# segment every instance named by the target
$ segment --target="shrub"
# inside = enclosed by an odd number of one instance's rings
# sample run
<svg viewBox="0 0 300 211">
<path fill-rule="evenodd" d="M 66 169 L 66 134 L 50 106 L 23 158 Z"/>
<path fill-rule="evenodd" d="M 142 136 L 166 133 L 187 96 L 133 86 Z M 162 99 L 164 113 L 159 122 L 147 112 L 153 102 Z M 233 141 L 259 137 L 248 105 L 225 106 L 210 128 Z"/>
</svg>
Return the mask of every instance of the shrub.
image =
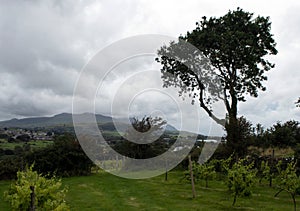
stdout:
<svg viewBox="0 0 300 211">
<path fill-rule="evenodd" d="M 275 194 L 275 198 L 280 192 L 285 191 L 290 194 L 291 197 L 293 201 L 294 206 L 294 210 L 296 211 L 296 194 L 298 193 L 300 186 L 300 178 L 297 176 L 296 171 L 296 167 L 295 169 L 296 163 L 291 161 L 283 171 L 281 163 L 280 161 L 277 166 L 278 172 L 279 172 L 279 176 L 277 178 L 278 181 L 277 182 L 279 191 Z"/>
<path fill-rule="evenodd" d="M 67 192 L 66 188 L 61 189 L 61 180 L 54 177 L 47 179 L 37 172 L 32 170 L 33 166 L 29 167 L 31 168 L 26 168 L 25 171 L 17 171 L 17 179 L 15 183 L 11 185 L 10 189 L 4 193 L 4 198 L 10 203 L 12 210 L 25 211 L 29 210 L 33 205 L 37 211 L 38 210 L 48 211 L 53 210 L 59 211 L 60 210 L 69 210 L 69 208 L 64 200 L 66 191 Z M 32 193 L 34 189 L 34 194 Z"/>
<path fill-rule="evenodd" d="M 227 184 L 229 189 L 232 193 L 234 197 L 232 206 L 233 205 L 234 205 L 238 196 L 250 196 L 251 194 L 251 188 L 253 185 L 255 181 L 256 171 L 252 170 L 253 166 L 253 163 L 249 164 L 244 164 L 246 160 L 242 159 L 235 163 L 234 163 L 230 169 L 228 169 Z"/>
</svg>

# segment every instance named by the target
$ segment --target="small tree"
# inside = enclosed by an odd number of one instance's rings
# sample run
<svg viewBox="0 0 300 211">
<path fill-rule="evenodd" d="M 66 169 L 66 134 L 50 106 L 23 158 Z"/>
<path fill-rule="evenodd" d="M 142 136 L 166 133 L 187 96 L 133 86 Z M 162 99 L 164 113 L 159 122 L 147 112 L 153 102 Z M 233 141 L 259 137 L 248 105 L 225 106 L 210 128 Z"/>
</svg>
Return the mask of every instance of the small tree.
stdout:
<svg viewBox="0 0 300 211">
<path fill-rule="evenodd" d="M 277 180 L 279 190 L 275 195 L 275 197 L 279 195 L 282 191 L 287 191 L 285 192 L 289 193 L 293 200 L 294 207 L 294 211 L 296 211 L 296 199 L 295 197 L 297 193 L 297 191 L 300 187 L 300 179 L 297 175 L 295 165 L 296 167 L 296 162 L 292 162 L 288 163 L 287 168 L 284 170 L 282 170 L 282 166 L 280 161 L 277 165 L 278 173 L 279 171 L 279 176 L 277 177 L 278 181 Z"/>
<path fill-rule="evenodd" d="M 232 205 L 234 206 L 236 202 L 237 197 L 240 196 L 250 196 L 251 194 L 251 187 L 253 186 L 255 179 L 256 173 L 253 169 L 252 171 L 253 165 L 253 163 L 249 164 L 244 164 L 245 160 L 243 159 L 233 164 L 233 166 L 228 171 L 227 184 L 229 189 L 232 193 L 234 198 L 233 201 Z"/>
<path fill-rule="evenodd" d="M 33 166 L 32 166 L 24 171 L 17 171 L 17 179 L 15 183 L 11 185 L 10 189 L 4 193 L 5 199 L 10 203 L 12 210 L 25 211 L 38 209 L 37 210 L 53 211 L 52 210 L 60 211 L 58 210 L 70 210 L 64 199 L 67 191 L 65 188 L 61 190 L 62 181 L 54 177 L 47 179 L 35 171 L 32 170 Z"/>
<path fill-rule="evenodd" d="M 265 179 L 268 181 L 269 181 L 274 177 L 274 173 L 271 169 L 267 161 L 262 161 L 260 165 L 260 167 L 258 171 L 259 177 L 259 182 L 261 185 L 262 180 Z"/>
<path fill-rule="evenodd" d="M 216 173 L 214 165 L 210 164 L 212 163 L 199 164 L 195 163 L 194 166 L 195 176 L 197 179 L 201 179 L 205 180 L 205 186 L 207 189 L 208 185 L 208 180 L 214 179 L 216 177 Z"/>
<path fill-rule="evenodd" d="M 211 163 L 199 164 L 193 161 L 192 164 L 193 173 L 195 181 L 197 182 L 202 179 L 203 180 L 205 180 L 205 186 L 207 189 L 208 185 L 208 180 L 214 179 L 216 176 L 215 166 Z M 187 170 L 185 173 L 185 175 L 186 179 L 190 181 L 191 179 L 190 174 Z"/>
<path fill-rule="evenodd" d="M 227 176 L 230 169 L 232 165 L 231 166 L 233 158 L 233 154 L 232 153 L 230 157 L 226 159 L 222 159 L 219 161 L 218 161 L 220 165 L 221 169 L 220 169 L 223 174 Z"/>
<path fill-rule="evenodd" d="M 146 117 L 145 115 L 141 120 L 135 117 L 131 119 L 131 126 L 126 131 L 124 138 L 127 139 L 123 141 L 120 152 L 121 154 L 137 159 L 144 159 L 157 156 L 158 155 L 165 151 L 165 147 L 164 142 L 160 141 L 163 140 L 157 134 L 161 134 L 163 130 L 167 123 L 167 122 L 160 117 L 150 117 L 152 116 Z"/>
</svg>

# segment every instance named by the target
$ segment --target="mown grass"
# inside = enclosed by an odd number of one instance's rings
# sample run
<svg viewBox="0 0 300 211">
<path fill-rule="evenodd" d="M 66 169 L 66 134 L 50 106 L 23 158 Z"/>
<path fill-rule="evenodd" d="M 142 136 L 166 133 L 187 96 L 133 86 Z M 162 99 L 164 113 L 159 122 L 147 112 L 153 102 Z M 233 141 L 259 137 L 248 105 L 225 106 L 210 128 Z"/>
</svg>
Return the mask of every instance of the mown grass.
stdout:
<svg viewBox="0 0 300 211">
<path fill-rule="evenodd" d="M 223 181 L 209 181 L 209 188 L 204 188 L 204 182 L 196 185 L 196 198 L 192 199 L 191 185 L 184 181 L 179 181 L 182 177 L 182 172 L 176 171 L 171 171 L 168 176 L 168 181 L 164 181 L 164 175 L 149 179 L 139 180 L 133 180 L 121 178 L 103 172 L 89 176 L 83 177 L 63 178 L 63 184 L 68 186 L 69 191 L 66 199 L 72 210 L 78 211 L 87 210 L 91 211 L 106 210 L 200 210 L 206 211 L 211 210 L 263 210 L 284 211 L 293 210 L 293 205 L 291 199 L 288 194 L 282 193 L 276 198 L 273 197 L 277 190 L 266 185 L 254 187 L 253 194 L 250 198 L 238 198 L 236 205 L 232 208 L 232 198 Z M 2 193 L 9 187 L 10 181 L 0 181 L 0 190 Z M 9 210 L 8 204 L 1 199 L 0 204 L 0 210 Z M 300 202 L 298 202 L 298 205 L 300 209 Z M 300 201 L 299 197 L 296 199 Z"/>
</svg>

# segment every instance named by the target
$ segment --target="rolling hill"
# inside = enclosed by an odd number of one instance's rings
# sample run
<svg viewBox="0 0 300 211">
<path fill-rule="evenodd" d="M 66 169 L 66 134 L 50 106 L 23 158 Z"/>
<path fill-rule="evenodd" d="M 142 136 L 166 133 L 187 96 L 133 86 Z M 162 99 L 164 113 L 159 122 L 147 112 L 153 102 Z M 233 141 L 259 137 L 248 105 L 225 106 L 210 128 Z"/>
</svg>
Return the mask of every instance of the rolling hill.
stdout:
<svg viewBox="0 0 300 211">
<path fill-rule="evenodd" d="M 51 117 L 37 117 L 18 119 L 15 118 L 10 120 L 0 122 L 0 127 L 13 127 L 22 128 L 43 127 L 55 126 L 64 125 L 71 125 L 73 122 L 72 118 L 72 114 L 68 113 L 60 113 L 62 114 L 58 114 Z M 98 123 L 103 123 L 112 122 L 112 118 L 104 115 L 96 114 L 96 119 Z M 88 119 L 88 117 L 94 114 L 89 113 L 86 113 L 82 114 L 74 114 L 81 119 Z"/>
<path fill-rule="evenodd" d="M 69 126 L 73 124 L 73 120 L 72 115 L 71 113 L 60 113 L 62 114 L 58 114 L 51 117 L 35 117 L 19 119 L 14 118 L 14 119 L 4 121 L 0 121 L 0 128 L 5 128 L 3 127 L 12 128 L 25 128 L 44 127 L 61 126 L 65 125 L 69 125 Z M 100 127 L 101 129 L 101 127 L 105 130 L 109 130 L 111 131 L 116 130 L 113 122 L 113 118 L 108 116 L 106 116 L 99 114 L 95 114 L 96 120 Z M 82 114 L 75 114 L 76 118 L 83 122 L 88 122 L 91 117 L 95 115 L 91 113 L 84 113 Z M 173 126 L 168 124 L 166 127 L 166 130 L 171 132 L 175 132 L 178 130 Z M 120 124 L 125 126 L 129 123 L 125 123 L 123 119 L 114 119 L 114 121 L 120 122 L 122 123 Z"/>
</svg>

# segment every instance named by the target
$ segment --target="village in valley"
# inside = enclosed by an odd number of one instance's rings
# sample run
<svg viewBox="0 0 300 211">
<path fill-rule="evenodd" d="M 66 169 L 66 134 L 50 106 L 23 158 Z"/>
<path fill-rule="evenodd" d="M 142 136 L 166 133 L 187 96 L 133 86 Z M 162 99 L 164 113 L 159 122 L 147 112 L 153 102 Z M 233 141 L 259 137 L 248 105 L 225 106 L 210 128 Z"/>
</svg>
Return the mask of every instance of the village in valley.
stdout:
<svg viewBox="0 0 300 211">
<path fill-rule="evenodd" d="M 50 132 L 46 132 L 41 130 L 35 129 L 36 130 L 31 129 L 13 128 L 8 128 L 4 127 L 6 128 L 0 128 L 0 140 L 3 139 L 7 139 L 8 142 L 10 142 L 25 141 L 23 142 L 42 140 L 47 140 L 49 141 L 53 139 L 54 133 L 55 132 L 48 131 Z"/>
</svg>

